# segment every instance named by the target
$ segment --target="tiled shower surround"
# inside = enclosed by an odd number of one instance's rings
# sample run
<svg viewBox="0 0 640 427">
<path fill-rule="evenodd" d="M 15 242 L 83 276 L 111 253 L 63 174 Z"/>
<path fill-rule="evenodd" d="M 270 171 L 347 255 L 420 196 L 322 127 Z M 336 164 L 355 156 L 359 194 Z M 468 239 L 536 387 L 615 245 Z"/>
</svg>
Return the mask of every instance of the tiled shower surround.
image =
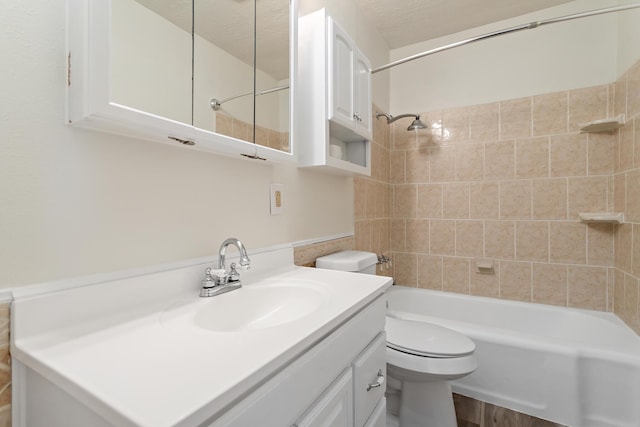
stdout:
<svg viewBox="0 0 640 427">
<path fill-rule="evenodd" d="M 614 171 L 614 211 L 624 212 L 625 223 L 615 227 L 615 273 L 614 312 L 640 335 L 640 172 L 640 60 L 624 74 L 615 84 L 615 112 L 626 114 L 627 124 L 617 132 L 614 141 L 613 165 Z"/>
<path fill-rule="evenodd" d="M 578 123 L 609 117 L 613 114 L 613 84 L 422 114 L 432 130 L 418 134 L 406 132 L 402 123 L 393 127 L 390 180 L 393 186 L 391 233 L 391 245 L 394 255 L 396 279 L 400 284 L 467 294 L 600 310 L 611 310 L 613 299 L 614 229 L 612 225 L 587 225 L 579 222 L 578 212 L 606 212 L 613 208 L 613 134 L 579 134 Z M 491 274 L 476 274 L 476 261 L 489 258 L 495 267 Z"/>
<path fill-rule="evenodd" d="M 9 348 L 9 328 L 10 320 L 8 303 L 0 303 L 0 427 L 11 427 L 11 366 Z"/>
<path fill-rule="evenodd" d="M 431 129 L 417 132 L 406 132 L 409 121 L 401 120 L 389 126 L 382 120 L 374 120 L 373 168 L 371 178 L 355 177 L 356 248 L 386 253 L 385 227 L 389 227 L 388 247 L 393 256 L 395 280 L 398 284 L 482 296 L 615 312 L 640 334 L 638 285 L 640 273 L 640 62 L 631 68 L 616 83 L 420 114 Z M 606 133 L 580 133 L 579 124 L 614 117 L 621 113 L 626 115 L 626 125 L 618 131 Z M 624 211 L 626 224 L 586 224 L 579 221 L 579 212 Z M 493 263 L 493 273 L 481 274 L 476 273 L 476 262 L 487 259 Z M 384 156 L 389 153 L 388 167 Z"/>
<path fill-rule="evenodd" d="M 390 165 L 389 161 L 390 155 L 391 137 L 390 128 L 385 119 L 375 120 L 375 113 L 382 110 L 374 105 L 372 121 L 373 125 L 373 136 L 371 144 L 371 177 L 354 177 L 354 185 L 355 249 L 373 252 L 379 255 L 390 256 L 392 251 L 390 239 L 392 235 L 390 231 L 391 217 L 391 201 L 392 187 L 390 183 Z M 392 266 L 382 265 L 382 270 L 378 266 L 378 274 L 391 276 L 394 270 Z"/>
</svg>

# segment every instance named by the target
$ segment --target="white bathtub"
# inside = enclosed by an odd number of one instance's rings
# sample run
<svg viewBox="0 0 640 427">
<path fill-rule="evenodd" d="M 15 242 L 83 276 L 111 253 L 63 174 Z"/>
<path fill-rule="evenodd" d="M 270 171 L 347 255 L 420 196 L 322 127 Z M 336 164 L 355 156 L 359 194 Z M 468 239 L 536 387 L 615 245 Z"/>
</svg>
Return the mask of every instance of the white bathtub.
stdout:
<svg viewBox="0 0 640 427">
<path fill-rule="evenodd" d="M 463 333 L 475 341 L 479 367 L 473 374 L 452 383 L 453 391 L 480 400 L 573 427 L 640 427 L 640 338 L 618 318 L 613 314 L 460 295 L 398 286 L 394 286 L 387 293 L 389 316 L 438 324 Z"/>
</svg>

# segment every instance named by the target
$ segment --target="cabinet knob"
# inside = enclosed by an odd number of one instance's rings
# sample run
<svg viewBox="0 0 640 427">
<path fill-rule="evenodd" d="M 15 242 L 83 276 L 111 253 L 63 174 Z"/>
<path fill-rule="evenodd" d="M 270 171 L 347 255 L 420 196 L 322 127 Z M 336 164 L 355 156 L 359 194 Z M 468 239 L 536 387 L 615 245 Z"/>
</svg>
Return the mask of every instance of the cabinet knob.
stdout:
<svg viewBox="0 0 640 427">
<path fill-rule="evenodd" d="M 357 113 L 353 113 L 355 114 L 353 116 L 355 120 L 360 122 L 362 121 L 362 117 Z"/>
<path fill-rule="evenodd" d="M 381 369 L 380 368 L 377 375 L 377 379 L 375 383 L 368 384 L 366 391 L 370 391 L 371 389 L 380 387 L 384 384 L 385 380 L 385 378 L 383 374 Z"/>
</svg>

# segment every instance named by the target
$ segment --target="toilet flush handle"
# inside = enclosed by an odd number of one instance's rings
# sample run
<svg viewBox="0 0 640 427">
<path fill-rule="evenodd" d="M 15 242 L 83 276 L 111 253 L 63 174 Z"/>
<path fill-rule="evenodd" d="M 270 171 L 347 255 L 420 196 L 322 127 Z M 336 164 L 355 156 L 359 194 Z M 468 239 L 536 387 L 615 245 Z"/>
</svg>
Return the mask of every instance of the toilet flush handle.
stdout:
<svg viewBox="0 0 640 427">
<path fill-rule="evenodd" d="M 383 374 L 381 368 L 378 372 L 377 377 L 377 381 L 374 383 L 368 384 L 366 391 L 370 391 L 371 389 L 380 387 L 384 384 L 385 380 L 385 378 Z"/>
</svg>

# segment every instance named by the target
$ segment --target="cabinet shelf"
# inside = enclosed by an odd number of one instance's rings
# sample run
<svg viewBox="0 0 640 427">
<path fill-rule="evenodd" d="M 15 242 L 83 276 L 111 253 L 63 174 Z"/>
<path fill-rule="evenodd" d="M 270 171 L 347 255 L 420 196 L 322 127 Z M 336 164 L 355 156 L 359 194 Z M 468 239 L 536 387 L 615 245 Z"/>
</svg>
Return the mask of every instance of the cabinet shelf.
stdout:
<svg viewBox="0 0 640 427">
<path fill-rule="evenodd" d="M 622 224 L 624 220 L 624 214 L 620 212 L 597 212 L 593 213 L 579 213 L 579 217 L 581 222 L 588 223 L 603 223 Z"/>
<path fill-rule="evenodd" d="M 625 114 L 621 114 L 613 118 L 601 119 L 580 124 L 580 131 L 584 133 L 590 133 L 611 132 L 616 130 L 625 125 Z"/>
</svg>

